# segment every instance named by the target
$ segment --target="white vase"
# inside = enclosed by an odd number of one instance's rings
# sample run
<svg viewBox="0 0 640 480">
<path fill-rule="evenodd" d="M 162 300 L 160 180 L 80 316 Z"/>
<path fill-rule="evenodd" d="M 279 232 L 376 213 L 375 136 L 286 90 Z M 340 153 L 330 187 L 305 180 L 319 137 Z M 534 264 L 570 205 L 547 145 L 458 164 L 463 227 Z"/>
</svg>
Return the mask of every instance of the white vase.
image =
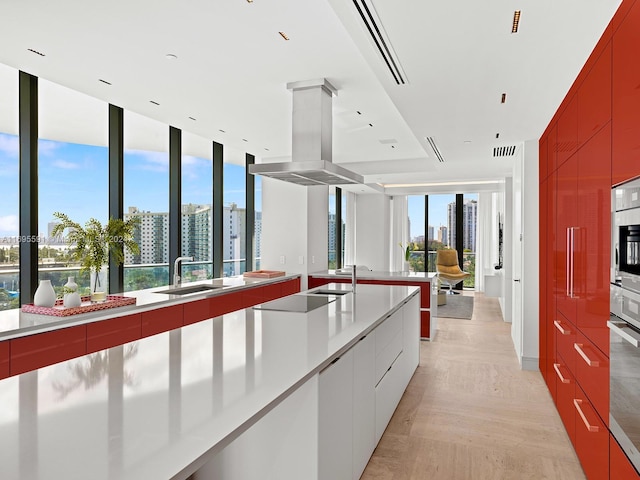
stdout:
<svg viewBox="0 0 640 480">
<path fill-rule="evenodd" d="M 37 289 L 34 295 L 34 305 L 44 307 L 53 307 L 55 303 L 56 299 L 56 294 L 54 290 L 50 280 L 41 280 Z"/>
<path fill-rule="evenodd" d="M 410 272 L 410 263 L 408 261 L 404 261 L 403 264 L 403 271 L 406 272 Z"/>
<path fill-rule="evenodd" d="M 97 280 L 96 277 L 96 272 L 92 270 L 90 274 L 91 302 L 101 302 L 106 300 L 107 283 L 107 269 L 103 266 L 99 272 L 97 272 Z"/>
<path fill-rule="evenodd" d="M 76 291 L 74 292 L 65 294 L 63 298 L 63 306 L 66 308 L 78 307 L 81 306 L 81 299 L 80 294 Z"/>
</svg>

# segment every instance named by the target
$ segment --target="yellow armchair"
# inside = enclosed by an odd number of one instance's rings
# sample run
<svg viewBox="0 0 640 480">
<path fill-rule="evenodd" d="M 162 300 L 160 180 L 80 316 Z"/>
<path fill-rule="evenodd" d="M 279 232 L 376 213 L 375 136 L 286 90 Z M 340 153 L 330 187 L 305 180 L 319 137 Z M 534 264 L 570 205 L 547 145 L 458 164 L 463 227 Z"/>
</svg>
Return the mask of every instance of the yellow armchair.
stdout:
<svg viewBox="0 0 640 480">
<path fill-rule="evenodd" d="M 443 250 L 438 250 L 436 257 L 436 267 L 437 275 L 441 283 L 447 284 L 449 288 L 448 294 L 457 294 L 452 289 L 452 287 L 467 278 L 470 274 L 461 270 L 458 261 L 458 257 L 457 250 L 453 249 L 445 249 Z"/>
</svg>

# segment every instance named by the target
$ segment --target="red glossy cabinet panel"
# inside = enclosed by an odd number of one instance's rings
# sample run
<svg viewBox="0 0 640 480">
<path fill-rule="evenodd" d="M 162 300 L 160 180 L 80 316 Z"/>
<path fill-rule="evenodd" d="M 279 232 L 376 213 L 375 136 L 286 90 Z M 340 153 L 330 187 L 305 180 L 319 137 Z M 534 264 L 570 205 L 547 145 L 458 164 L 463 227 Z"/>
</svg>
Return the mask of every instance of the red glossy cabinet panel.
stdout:
<svg viewBox="0 0 640 480">
<path fill-rule="evenodd" d="M 540 248 L 539 255 L 539 260 L 541 268 L 541 273 L 539 277 L 539 368 L 543 378 L 547 381 L 548 370 L 547 347 L 547 299 L 545 293 L 547 290 L 547 277 L 544 268 L 547 263 L 548 250 L 544 248 Z M 547 205 L 548 199 L 547 190 L 548 182 L 544 180 L 540 182 L 539 193 L 539 200 L 540 204 L 539 211 L 539 245 L 546 245 L 547 237 Z"/>
<path fill-rule="evenodd" d="M 579 228 L 574 231 L 574 293 L 577 298 L 577 319 L 576 326 L 607 355 L 609 350 L 609 330 L 606 325 L 610 309 L 610 258 L 611 200 L 611 123 L 603 127 L 578 151 L 578 222 Z"/>
<path fill-rule="evenodd" d="M 209 299 L 210 316 L 215 317 L 238 310 L 245 308 L 243 301 L 243 292 L 241 291 L 234 292 L 215 296 Z"/>
<path fill-rule="evenodd" d="M 10 349 L 11 349 L 10 374 L 15 375 L 19 374 L 73 358 L 86 355 L 86 325 L 82 325 L 49 332 L 37 334 L 11 340 Z"/>
<path fill-rule="evenodd" d="M 577 334 L 575 326 L 563 316 L 558 313 L 553 323 L 557 348 L 557 352 L 564 360 L 566 366 L 575 376 L 576 370 L 576 353 L 574 347 L 577 340 Z"/>
<path fill-rule="evenodd" d="M 558 161 L 557 152 L 557 124 L 550 129 L 548 134 L 547 149 L 547 154 L 548 174 L 553 173 L 551 172 L 556 171 L 559 165 Z"/>
<path fill-rule="evenodd" d="M 555 276 L 557 296 L 556 301 L 557 309 L 565 315 L 570 322 L 576 323 L 577 300 L 575 293 L 575 256 L 577 245 L 575 239 L 578 232 L 577 209 L 577 194 L 578 174 L 577 155 L 574 155 L 566 162 L 560 166 L 557 172 L 556 197 L 556 234 L 555 243 L 556 255 Z"/>
<path fill-rule="evenodd" d="M 540 139 L 539 144 L 539 182 L 543 182 L 546 178 L 548 173 L 548 136 L 545 136 Z"/>
<path fill-rule="evenodd" d="M 326 278 L 315 277 L 309 276 L 308 279 L 308 285 L 309 289 L 319 287 L 327 284 L 330 283 L 330 280 Z"/>
<path fill-rule="evenodd" d="M 142 314 L 133 314 L 106 320 L 87 324 L 87 353 L 91 353 L 96 351 L 105 349 L 140 339 L 142 335 L 141 324 Z"/>
<path fill-rule="evenodd" d="M 576 452 L 580 461 L 587 478 L 596 480 L 609 478 L 609 432 L 607 428 L 598 416 L 587 398 L 581 390 L 579 386 L 576 386 L 576 398 L 574 399 L 576 440 L 575 445 Z"/>
<path fill-rule="evenodd" d="M 264 287 L 255 287 L 243 291 L 243 308 L 248 308 L 248 307 L 262 303 L 265 301 L 265 294 Z"/>
<path fill-rule="evenodd" d="M 640 135 L 638 135 L 640 104 L 640 64 L 637 60 L 637 53 L 640 49 L 640 2 L 636 1 L 619 28 L 614 34 L 612 42 L 612 58 L 613 62 L 612 73 L 612 119 L 613 125 L 612 148 L 613 153 L 612 176 L 612 181 L 614 185 L 638 176 L 640 172 Z"/>
<path fill-rule="evenodd" d="M 284 282 L 280 283 L 277 283 L 266 285 L 262 288 L 263 292 L 263 300 L 264 302 L 276 299 L 282 297 L 282 290 L 283 290 L 282 286 Z"/>
<path fill-rule="evenodd" d="M 570 439 L 574 447 L 576 443 L 576 434 L 575 411 L 574 403 L 576 386 L 574 377 L 569 371 L 561 358 L 559 358 L 557 363 L 553 364 L 553 369 L 551 373 L 556 383 L 556 407 Z"/>
<path fill-rule="evenodd" d="M 578 331 L 574 348 L 577 354 L 575 357 L 576 368 L 575 372 L 576 380 L 605 424 L 608 424 L 609 414 L 609 360 L 587 337 Z"/>
<path fill-rule="evenodd" d="M 575 94 L 568 102 L 566 107 L 559 117 L 557 124 L 557 141 L 556 145 L 557 155 L 557 163 L 559 167 L 576 152 L 578 143 L 577 136 L 577 99 Z"/>
<path fill-rule="evenodd" d="M 146 337 L 182 327 L 183 325 L 183 305 L 175 305 L 141 313 L 142 317 L 141 321 L 142 327 L 142 337 Z"/>
<path fill-rule="evenodd" d="M 611 119 L 611 45 L 609 42 L 600 55 L 580 87 L 577 95 L 578 99 L 577 103 L 578 113 L 577 117 L 578 139 L 578 145 L 583 145 Z"/>
<path fill-rule="evenodd" d="M 540 296 L 546 297 L 547 307 L 546 326 L 547 324 L 547 372 L 549 372 L 547 382 L 552 394 L 555 399 L 555 382 L 553 374 L 553 365 L 556 361 L 557 357 L 556 350 L 556 340 L 554 322 L 556 318 L 556 284 L 555 277 L 556 251 L 554 250 L 556 231 L 556 225 L 555 220 L 556 212 L 555 208 L 556 202 L 556 172 L 551 172 L 547 180 L 547 216 L 548 222 L 546 228 L 547 237 L 545 242 L 541 244 L 541 249 L 547 250 L 546 263 L 546 289 Z"/>
<path fill-rule="evenodd" d="M 611 480 L 639 480 L 640 476 L 635 469 L 633 465 L 627 457 L 622 449 L 617 442 L 614 437 L 610 435 L 609 446 L 610 463 L 609 478 Z"/>
<path fill-rule="evenodd" d="M 203 299 L 185 303 L 183 306 L 183 325 L 186 325 L 198 322 L 210 318 L 209 307 L 210 304 L 209 299 Z"/>
<path fill-rule="evenodd" d="M 421 323 L 420 328 L 420 334 L 421 338 L 430 338 L 430 311 L 420 311 L 420 319 Z"/>
<path fill-rule="evenodd" d="M 0 379 L 8 377 L 10 374 L 10 342 L 11 341 L 8 340 L 0 342 Z"/>
<path fill-rule="evenodd" d="M 297 279 L 290 280 L 282 283 L 281 292 L 282 296 L 287 296 L 292 294 L 299 293 L 301 288 L 300 278 L 295 278 Z M 327 282 L 316 285 L 319 286 L 323 285 Z M 313 288 L 312 286 L 308 288 Z M 311 276 L 310 279 L 311 282 Z M 321 279 L 316 279 L 319 280 Z"/>
</svg>

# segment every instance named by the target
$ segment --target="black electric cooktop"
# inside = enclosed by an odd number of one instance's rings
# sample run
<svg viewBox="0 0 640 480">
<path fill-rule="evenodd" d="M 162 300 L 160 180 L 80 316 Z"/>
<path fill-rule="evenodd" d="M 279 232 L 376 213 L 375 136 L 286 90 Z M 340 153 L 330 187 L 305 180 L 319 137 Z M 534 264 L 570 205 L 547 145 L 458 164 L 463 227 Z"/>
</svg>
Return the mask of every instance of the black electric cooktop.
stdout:
<svg viewBox="0 0 640 480">
<path fill-rule="evenodd" d="M 328 304 L 335 301 L 337 299 L 324 296 L 308 295 L 292 295 L 254 306 L 253 309 L 260 310 L 283 311 L 305 313 Z"/>
</svg>

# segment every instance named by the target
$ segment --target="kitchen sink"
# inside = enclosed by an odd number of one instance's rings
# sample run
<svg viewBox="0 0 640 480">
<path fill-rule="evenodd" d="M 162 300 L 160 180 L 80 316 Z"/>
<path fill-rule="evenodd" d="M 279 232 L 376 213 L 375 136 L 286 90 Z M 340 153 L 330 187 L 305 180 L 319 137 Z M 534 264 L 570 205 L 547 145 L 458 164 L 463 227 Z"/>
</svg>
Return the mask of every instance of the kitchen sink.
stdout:
<svg viewBox="0 0 640 480">
<path fill-rule="evenodd" d="M 351 291 L 341 290 L 328 290 L 322 289 L 324 290 L 320 290 L 309 292 L 308 293 L 308 294 L 319 295 L 339 295 L 337 296 L 345 295 L 351 293 Z"/>
<path fill-rule="evenodd" d="M 196 286 L 175 287 L 164 290 L 157 291 L 153 293 L 167 294 L 176 295 L 183 295 L 200 292 L 204 292 L 221 288 L 223 288 L 222 286 L 206 285 L 194 285 Z"/>
</svg>

